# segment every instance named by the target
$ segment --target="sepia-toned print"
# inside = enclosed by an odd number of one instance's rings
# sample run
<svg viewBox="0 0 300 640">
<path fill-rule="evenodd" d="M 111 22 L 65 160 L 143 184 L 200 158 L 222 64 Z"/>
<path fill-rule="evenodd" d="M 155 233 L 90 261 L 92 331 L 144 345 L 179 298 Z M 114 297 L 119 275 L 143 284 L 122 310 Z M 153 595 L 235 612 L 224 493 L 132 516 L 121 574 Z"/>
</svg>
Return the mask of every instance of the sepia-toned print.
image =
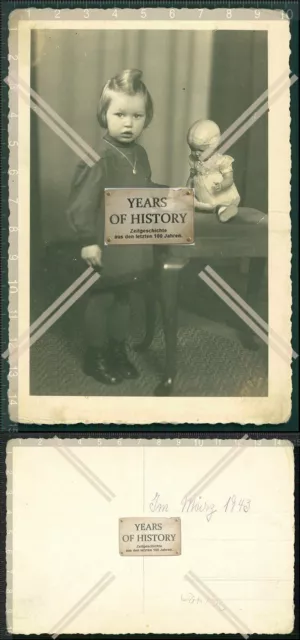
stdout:
<svg viewBox="0 0 300 640">
<path fill-rule="evenodd" d="M 238 423 L 270 424 L 287 422 L 291 411 L 291 362 L 298 357 L 291 346 L 290 215 L 290 96 L 297 78 L 289 67 L 289 23 L 276 11 L 262 11 L 258 20 L 252 10 L 232 10 L 232 21 L 220 9 L 200 14 L 189 8 L 173 19 L 164 8 L 147 10 L 143 20 L 139 10 L 118 10 L 117 17 L 108 10 L 61 10 L 55 19 L 52 9 L 32 10 L 29 17 L 17 9 L 10 17 L 10 110 L 18 113 L 18 131 L 11 117 L 11 136 L 18 136 L 18 146 L 10 149 L 11 184 L 11 219 L 10 248 L 19 258 L 10 262 L 10 281 L 19 283 L 9 302 L 19 313 L 10 317 L 10 345 L 6 353 L 11 369 L 9 397 L 11 416 L 23 423 L 61 424 Z"/>
</svg>

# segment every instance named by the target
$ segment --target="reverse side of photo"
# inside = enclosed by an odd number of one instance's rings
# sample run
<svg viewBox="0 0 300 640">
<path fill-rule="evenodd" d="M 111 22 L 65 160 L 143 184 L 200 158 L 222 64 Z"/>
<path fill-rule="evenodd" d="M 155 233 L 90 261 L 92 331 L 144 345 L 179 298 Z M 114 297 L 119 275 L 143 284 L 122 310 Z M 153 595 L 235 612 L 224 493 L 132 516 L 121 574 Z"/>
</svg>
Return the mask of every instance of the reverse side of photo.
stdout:
<svg viewBox="0 0 300 640">
<path fill-rule="evenodd" d="M 55 638 L 62 634 L 183 633 L 235 634 L 246 639 L 253 634 L 291 634 L 294 624 L 294 455 L 292 442 L 283 440 L 199 440 L 163 440 L 158 447 L 156 439 L 124 439 L 122 444 L 113 439 L 57 438 L 12 440 L 7 450 L 8 490 L 14 485 L 7 502 L 10 552 L 7 556 L 8 622 L 13 634 L 49 634 Z"/>
</svg>

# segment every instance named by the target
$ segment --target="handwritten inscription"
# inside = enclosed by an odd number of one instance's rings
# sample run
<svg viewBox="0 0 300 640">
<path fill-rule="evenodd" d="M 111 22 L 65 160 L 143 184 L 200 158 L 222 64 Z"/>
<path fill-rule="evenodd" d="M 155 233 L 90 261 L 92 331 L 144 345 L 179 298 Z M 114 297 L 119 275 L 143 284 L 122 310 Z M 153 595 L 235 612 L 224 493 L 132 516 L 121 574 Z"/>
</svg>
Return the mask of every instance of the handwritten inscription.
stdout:
<svg viewBox="0 0 300 640">
<path fill-rule="evenodd" d="M 222 505 L 218 505 L 205 499 L 203 496 L 194 496 L 190 498 L 185 497 L 180 504 L 180 509 L 182 513 L 198 513 L 203 514 L 208 522 L 210 522 L 214 514 L 222 512 L 227 514 L 234 513 L 248 513 L 251 506 L 251 499 L 239 497 L 233 494 L 228 497 Z M 157 491 L 148 506 L 152 512 L 169 512 L 169 504 L 160 500 L 160 495 Z"/>
<path fill-rule="evenodd" d="M 160 494 L 156 493 L 152 501 L 151 501 L 149 506 L 151 511 L 154 512 L 168 512 L 168 504 L 162 504 L 159 502 Z"/>
<path fill-rule="evenodd" d="M 198 596 L 196 596 L 192 593 L 188 593 L 186 594 L 182 594 L 181 597 L 181 601 L 187 604 L 194 605 L 204 604 L 208 603 L 212 604 L 220 609 L 220 610 L 224 610 L 225 606 L 217 599 L 208 597 L 206 598 L 201 598 Z"/>
</svg>

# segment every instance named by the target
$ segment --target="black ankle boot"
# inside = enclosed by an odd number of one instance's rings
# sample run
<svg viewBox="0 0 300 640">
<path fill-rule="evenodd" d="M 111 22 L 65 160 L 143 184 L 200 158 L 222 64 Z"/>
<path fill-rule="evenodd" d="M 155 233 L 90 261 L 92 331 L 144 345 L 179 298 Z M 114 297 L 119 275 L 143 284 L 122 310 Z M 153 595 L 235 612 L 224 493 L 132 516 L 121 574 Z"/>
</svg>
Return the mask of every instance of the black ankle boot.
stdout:
<svg viewBox="0 0 300 640">
<path fill-rule="evenodd" d="M 114 385 L 122 381 L 122 376 L 118 373 L 115 370 L 111 365 L 108 358 L 107 350 L 89 347 L 86 352 L 83 365 L 83 370 L 85 374 L 91 376 L 98 381 L 104 384 L 110 385 Z"/>
<path fill-rule="evenodd" d="M 126 343 L 113 340 L 111 340 L 109 349 L 110 353 L 110 361 L 114 370 L 121 375 L 124 379 L 134 379 L 139 377 L 139 373 L 134 365 L 129 361 L 126 350 Z"/>
</svg>

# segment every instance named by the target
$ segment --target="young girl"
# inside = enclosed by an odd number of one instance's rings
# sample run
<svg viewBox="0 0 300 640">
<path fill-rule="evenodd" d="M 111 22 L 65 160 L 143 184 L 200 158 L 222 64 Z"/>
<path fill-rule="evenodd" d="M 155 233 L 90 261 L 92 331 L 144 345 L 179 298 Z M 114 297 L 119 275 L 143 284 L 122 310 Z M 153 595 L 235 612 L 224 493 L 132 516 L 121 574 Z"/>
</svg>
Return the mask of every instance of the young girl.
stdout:
<svg viewBox="0 0 300 640">
<path fill-rule="evenodd" d="M 122 72 L 109 80 L 103 88 L 98 107 L 97 115 L 100 126 L 107 130 L 101 141 L 99 153 L 100 159 L 91 168 L 83 161 L 79 163 L 74 177 L 67 214 L 73 228 L 76 232 L 82 247 L 81 256 L 86 263 L 96 269 L 101 269 L 101 278 L 92 289 L 88 301 L 85 316 L 87 347 L 84 364 L 84 372 L 105 384 L 115 384 L 126 378 L 134 378 L 140 375 L 127 356 L 126 345 L 130 320 L 130 303 L 127 285 L 141 272 L 151 268 L 153 264 L 153 246 L 104 246 L 104 188 L 129 188 L 155 186 L 151 181 L 151 171 L 146 151 L 136 142 L 142 132 L 149 124 L 153 116 L 153 105 L 151 97 L 142 79 L 142 71 L 131 69 Z M 106 286 L 105 293 L 101 288 L 104 282 Z"/>
<path fill-rule="evenodd" d="M 217 124 L 209 120 L 198 120 L 190 128 L 188 132 L 187 139 L 191 152 L 189 159 L 191 170 L 187 186 L 194 187 L 197 209 L 204 211 L 215 211 L 220 221 L 225 222 L 229 220 L 237 214 L 240 197 L 234 183 L 232 164 L 234 160 L 231 156 L 219 154 L 215 151 L 219 144 L 220 138 L 220 130 Z M 205 151 L 204 159 L 202 158 Z"/>
</svg>

